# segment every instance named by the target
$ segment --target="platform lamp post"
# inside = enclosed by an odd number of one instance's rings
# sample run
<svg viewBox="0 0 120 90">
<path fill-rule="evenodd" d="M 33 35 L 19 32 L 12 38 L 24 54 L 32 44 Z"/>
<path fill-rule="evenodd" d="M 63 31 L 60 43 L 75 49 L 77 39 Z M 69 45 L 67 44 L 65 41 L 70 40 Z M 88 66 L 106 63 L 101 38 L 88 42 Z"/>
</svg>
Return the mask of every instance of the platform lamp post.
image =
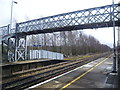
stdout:
<svg viewBox="0 0 120 90">
<path fill-rule="evenodd" d="M 11 3 L 11 14 L 10 19 L 10 23 L 9 34 L 11 32 L 12 26 L 12 20 L 13 8 L 13 3 L 17 4 L 17 2 L 12 0 Z"/>
<path fill-rule="evenodd" d="M 113 35 L 114 41 L 113 46 L 114 50 L 113 63 L 113 69 L 112 73 L 117 73 L 116 68 L 116 49 L 115 36 L 115 26 L 114 13 L 114 0 L 112 0 L 112 4 L 113 8 L 112 14 L 113 18 L 112 17 L 113 23 Z"/>
</svg>

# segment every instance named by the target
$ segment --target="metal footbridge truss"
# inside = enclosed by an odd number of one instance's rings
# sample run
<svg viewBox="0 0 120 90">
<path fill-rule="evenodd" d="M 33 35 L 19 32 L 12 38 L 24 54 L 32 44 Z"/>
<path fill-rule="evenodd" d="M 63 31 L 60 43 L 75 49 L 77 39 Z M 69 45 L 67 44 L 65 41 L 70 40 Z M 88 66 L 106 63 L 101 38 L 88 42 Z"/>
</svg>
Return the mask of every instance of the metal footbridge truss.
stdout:
<svg viewBox="0 0 120 90">
<path fill-rule="evenodd" d="M 82 10 L 66 13 L 56 15 L 42 18 L 26 21 L 27 22 L 16 23 L 16 28 L 10 30 L 9 28 L 9 24 L 8 26 L 1 27 L 0 30 L 2 33 L 2 41 L 4 44 L 5 42 L 8 47 L 8 59 L 11 63 L 11 61 L 25 60 L 27 56 L 26 42 L 26 37 L 27 35 L 43 33 L 48 33 L 62 31 L 69 31 L 73 30 L 88 29 L 98 28 L 107 27 L 112 27 L 113 25 L 113 19 L 115 23 L 115 26 L 120 26 L 120 6 L 119 4 L 115 4 L 113 5 L 108 5 L 100 7 L 93 8 Z"/>
</svg>

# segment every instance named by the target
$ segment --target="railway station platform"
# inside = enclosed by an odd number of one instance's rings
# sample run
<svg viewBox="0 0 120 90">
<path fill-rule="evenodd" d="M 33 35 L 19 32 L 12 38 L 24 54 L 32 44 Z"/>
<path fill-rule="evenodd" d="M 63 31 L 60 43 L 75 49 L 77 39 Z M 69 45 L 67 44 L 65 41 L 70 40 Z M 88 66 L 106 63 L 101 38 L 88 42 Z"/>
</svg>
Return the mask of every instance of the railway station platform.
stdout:
<svg viewBox="0 0 120 90">
<path fill-rule="evenodd" d="M 106 57 L 101 58 L 84 65 L 77 68 L 68 72 L 53 78 L 43 82 L 35 85 L 28 88 L 26 89 L 28 90 L 30 89 L 31 90 L 43 88 L 48 88 L 55 89 L 57 88 L 61 90 L 67 88 L 118 88 L 118 74 L 113 74 L 111 73 L 112 71 L 113 58 L 110 56 L 106 58 Z"/>
<path fill-rule="evenodd" d="M 2 68 L 2 77 L 8 77 L 14 75 L 21 74 L 19 73 L 27 72 L 33 70 L 34 70 L 41 67 L 50 65 L 55 64 L 60 62 L 64 62 L 66 60 L 62 60 L 50 59 L 41 59 L 37 60 L 31 60 L 23 61 L 13 62 L 7 63 L 0 65 L 0 68 Z"/>
</svg>

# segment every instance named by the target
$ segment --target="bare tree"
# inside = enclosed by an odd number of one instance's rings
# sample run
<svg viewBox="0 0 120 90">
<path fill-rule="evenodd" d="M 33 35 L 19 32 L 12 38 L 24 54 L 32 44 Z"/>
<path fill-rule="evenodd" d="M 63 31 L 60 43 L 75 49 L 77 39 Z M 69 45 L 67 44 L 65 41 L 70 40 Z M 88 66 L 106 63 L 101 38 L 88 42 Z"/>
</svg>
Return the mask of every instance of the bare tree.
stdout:
<svg viewBox="0 0 120 90">
<path fill-rule="evenodd" d="M 42 45 L 42 49 L 58 52 L 60 52 L 67 56 L 70 55 L 77 55 L 90 53 L 94 53 L 105 52 L 111 50 L 109 49 L 111 48 L 106 45 L 100 43 L 97 39 L 90 35 L 87 35 L 82 32 L 78 30 L 79 31 L 69 31 L 53 33 L 41 34 L 38 36 L 33 36 L 32 34 L 31 39 L 32 40 L 30 40 L 32 44 L 40 44 Z"/>
</svg>

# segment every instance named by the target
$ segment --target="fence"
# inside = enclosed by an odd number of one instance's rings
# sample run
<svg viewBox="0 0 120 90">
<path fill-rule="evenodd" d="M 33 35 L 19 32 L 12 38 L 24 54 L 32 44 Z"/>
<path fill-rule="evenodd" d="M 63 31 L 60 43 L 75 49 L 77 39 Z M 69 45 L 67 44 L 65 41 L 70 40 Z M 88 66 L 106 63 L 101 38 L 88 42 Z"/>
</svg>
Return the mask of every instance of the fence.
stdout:
<svg viewBox="0 0 120 90">
<path fill-rule="evenodd" d="M 58 59 L 63 60 L 64 58 L 63 54 L 55 52 L 48 51 L 44 50 L 30 50 L 30 59 L 38 59 L 42 58 L 53 59 Z"/>
</svg>

